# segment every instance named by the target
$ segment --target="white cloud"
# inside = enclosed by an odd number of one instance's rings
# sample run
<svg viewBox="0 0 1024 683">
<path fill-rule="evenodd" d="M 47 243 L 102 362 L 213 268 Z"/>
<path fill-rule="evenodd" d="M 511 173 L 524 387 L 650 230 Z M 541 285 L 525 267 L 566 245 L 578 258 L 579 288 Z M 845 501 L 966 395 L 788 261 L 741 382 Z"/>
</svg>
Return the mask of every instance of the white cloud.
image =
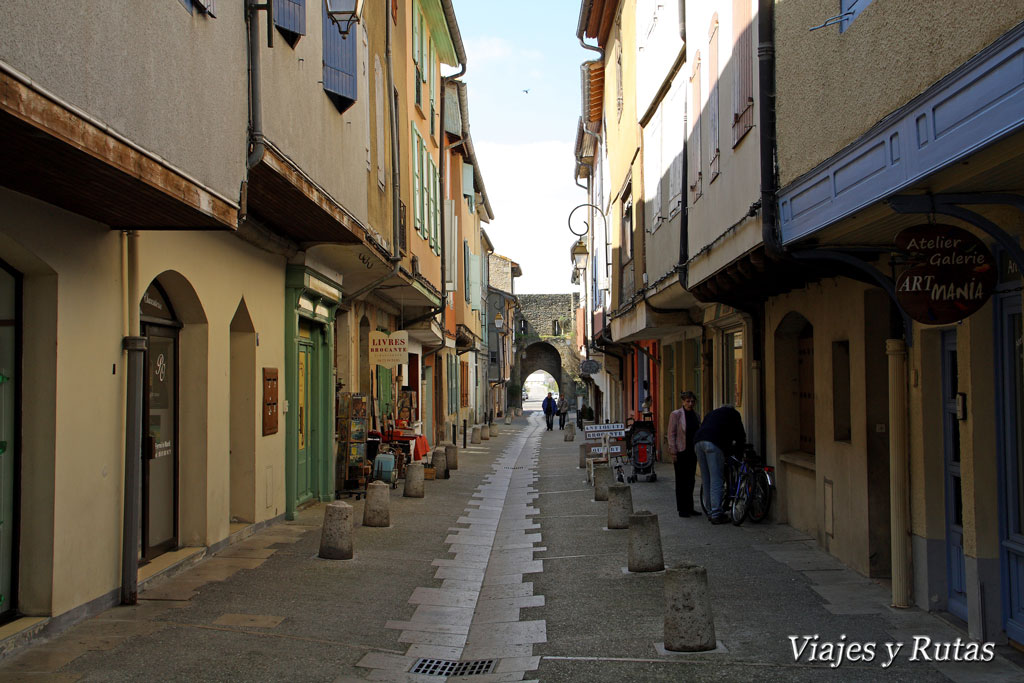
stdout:
<svg viewBox="0 0 1024 683">
<path fill-rule="evenodd" d="M 571 144 L 564 141 L 542 141 L 519 144 L 498 143 L 474 139 L 477 156 L 495 218 L 486 228 L 496 252 L 514 259 L 522 267 L 523 276 L 516 281 L 517 293 L 554 293 L 574 291 L 574 286 L 570 283 L 571 269 L 569 252 L 574 240 L 568 229 L 567 217 L 574 207 L 586 201 L 586 193 L 573 182 L 574 158 Z"/>
</svg>

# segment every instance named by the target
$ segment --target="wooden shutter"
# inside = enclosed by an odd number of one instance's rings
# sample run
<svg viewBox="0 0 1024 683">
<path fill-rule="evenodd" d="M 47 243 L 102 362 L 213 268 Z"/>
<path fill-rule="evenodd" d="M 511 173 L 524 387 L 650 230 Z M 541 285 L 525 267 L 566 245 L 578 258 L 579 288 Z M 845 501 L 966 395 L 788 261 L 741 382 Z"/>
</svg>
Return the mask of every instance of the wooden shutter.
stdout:
<svg viewBox="0 0 1024 683">
<path fill-rule="evenodd" d="M 385 125 L 390 120 L 389 111 L 385 105 L 385 80 L 384 71 L 379 56 L 375 56 L 375 75 L 376 129 L 377 177 L 378 184 L 381 189 L 386 188 L 386 131 L 390 127 Z"/>
<path fill-rule="evenodd" d="M 735 146 L 754 125 L 753 94 L 753 56 L 751 0 L 733 0 L 733 28 L 734 48 L 733 52 L 734 72 L 733 133 L 733 146 Z"/>
<path fill-rule="evenodd" d="M 698 199 L 702 193 L 702 173 L 701 110 L 702 106 L 700 76 L 700 57 L 699 52 L 695 56 L 691 80 L 691 105 L 689 111 L 692 121 L 692 125 L 689 148 L 688 180 L 692 201 Z"/>
<path fill-rule="evenodd" d="M 720 137 L 719 92 L 719 25 L 717 12 L 713 16 L 709 34 L 709 53 L 708 58 L 709 72 L 708 128 L 709 183 L 714 181 L 719 174 L 719 163 L 720 159 L 719 142 Z"/>
<path fill-rule="evenodd" d="M 339 111 L 344 112 L 357 100 L 357 82 L 358 54 L 356 33 L 350 31 L 346 37 L 341 35 L 336 24 L 327 15 L 326 3 L 324 3 L 322 12 L 323 64 L 323 87 Z"/>
<path fill-rule="evenodd" d="M 422 226 L 421 183 L 421 147 L 414 122 L 411 126 L 411 162 L 413 178 L 412 183 L 413 198 L 412 198 L 414 221 L 415 228 L 422 236 L 423 232 Z"/>
<path fill-rule="evenodd" d="M 273 0 L 274 24 L 280 29 L 298 36 L 305 35 L 306 31 L 305 10 L 305 0 Z"/>
</svg>

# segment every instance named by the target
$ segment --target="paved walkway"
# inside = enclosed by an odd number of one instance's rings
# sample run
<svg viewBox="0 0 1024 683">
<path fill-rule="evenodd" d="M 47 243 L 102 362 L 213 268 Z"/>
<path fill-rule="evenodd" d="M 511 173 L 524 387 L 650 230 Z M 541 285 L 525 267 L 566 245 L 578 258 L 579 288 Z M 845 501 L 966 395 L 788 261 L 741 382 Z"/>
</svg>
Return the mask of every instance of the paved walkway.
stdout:
<svg viewBox="0 0 1024 683">
<path fill-rule="evenodd" d="M 178 681 L 436 681 L 440 680 L 645 681 L 708 680 L 1021 681 L 1024 671 L 1002 656 L 1010 651 L 1001 647 L 991 662 L 944 663 L 912 660 L 915 637 L 928 637 L 935 643 L 966 641 L 965 634 L 937 615 L 888 608 L 888 589 L 844 567 L 807 537 L 784 525 L 712 526 L 702 519 L 676 516 L 671 465 L 658 465 L 658 481 L 632 484 L 634 507 L 658 514 L 666 565 L 691 561 L 707 567 L 720 651 L 706 654 L 667 654 L 663 649 L 663 573 L 631 574 L 626 570 L 628 530 L 607 530 L 607 504 L 597 502 L 578 465 L 578 441 L 565 443 L 562 431 L 544 432 L 542 417 L 535 415 L 502 427 L 500 437 L 460 451 L 459 467 L 448 480 L 427 481 L 424 499 L 403 498 L 401 486 L 392 492 L 390 529 L 356 527 L 354 560 L 328 562 L 317 557 L 322 506 L 307 508 L 296 520 L 265 529 L 190 568 L 145 589 L 138 606 L 113 608 L 60 634 L 46 634 L 0 661 L 0 681 Z M 826 643 L 873 645 L 874 656 L 830 666 L 839 648 Z M 797 662 L 790 637 L 809 641 Z M 886 644 L 904 643 L 889 667 Z M 351 501 L 359 521 L 363 502 Z"/>
</svg>

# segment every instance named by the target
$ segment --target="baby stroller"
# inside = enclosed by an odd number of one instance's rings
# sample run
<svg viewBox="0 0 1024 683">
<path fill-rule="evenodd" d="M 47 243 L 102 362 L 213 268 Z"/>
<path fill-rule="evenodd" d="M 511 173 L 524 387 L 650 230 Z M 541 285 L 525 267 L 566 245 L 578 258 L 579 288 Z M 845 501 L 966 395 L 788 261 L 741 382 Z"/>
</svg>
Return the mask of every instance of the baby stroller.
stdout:
<svg viewBox="0 0 1024 683">
<path fill-rule="evenodd" d="M 656 443 L 655 427 L 652 421 L 635 421 L 626 432 L 626 448 L 632 464 L 632 475 L 627 478 L 629 483 L 637 482 L 640 476 L 646 476 L 649 483 L 658 480 L 654 467 Z"/>
</svg>

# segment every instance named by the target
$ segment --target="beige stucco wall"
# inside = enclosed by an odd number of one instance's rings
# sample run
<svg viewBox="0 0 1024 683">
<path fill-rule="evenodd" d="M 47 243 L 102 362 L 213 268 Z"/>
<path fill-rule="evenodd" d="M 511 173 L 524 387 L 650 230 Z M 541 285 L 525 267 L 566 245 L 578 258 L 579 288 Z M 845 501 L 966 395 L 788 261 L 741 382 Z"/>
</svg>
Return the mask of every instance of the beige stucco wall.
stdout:
<svg viewBox="0 0 1024 683">
<path fill-rule="evenodd" d="M 845 280 L 833 279 L 768 300 L 766 304 L 766 338 L 765 342 L 768 439 L 766 458 L 780 469 L 779 503 L 789 514 L 789 523 L 810 533 L 835 556 L 861 573 L 869 574 L 868 481 L 867 452 L 869 433 L 867 402 L 884 400 L 874 392 L 868 396 L 865 338 L 865 285 Z M 815 441 L 813 489 L 810 484 L 810 471 L 786 462 L 779 441 L 779 416 L 776 385 L 786 379 L 778 375 L 775 362 L 776 346 L 775 331 L 789 312 L 799 312 L 813 327 L 814 349 Z M 849 341 L 851 439 L 847 442 L 833 440 L 832 341 Z M 834 537 L 825 538 L 825 478 L 833 482 L 832 493 Z"/>
<path fill-rule="evenodd" d="M 86 6 L 58 0 L 0 3 L 0 60 L 28 76 L 37 84 L 110 127 L 232 201 L 237 202 L 245 167 L 247 112 L 246 32 L 242 2 L 220 2 L 215 20 L 195 11 L 191 16 L 179 2 L 127 3 L 122 0 L 91 0 Z"/>
<path fill-rule="evenodd" d="M 22 472 L 21 608 L 27 613 L 57 615 L 114 590 L 119 584 L 123 494 L 125 367 L 121 346 L 121 233 L 12 192 L 0 191 L 4 258 L 15 262 L 29 260 L 33 254 L 54 272 L 55 296 L 47 297 L 34 276 L 27 279 L 25 334 L 51 350 L 25 353 L 25 374 L 40 378 L 42 384 L 25 395 L 23 454 L 28 466 Z M 151 232 L 139 236 L 139 268 L 141 288 L 164 271 L 176 271 L 192 285 L 207 323 L 190 325 L 191 302 L 181 302 L 186 325 L 181 334 L 180 445 L 180 541 L 186 545 L 209 545 L 228 537 L 230 490 L 230 323 L 243 296 L 261 341 L 256 349 L 256 367 L 283 367 L 284 260 L 253 248 L 229 233 Z M 284 429 L 276 435 L 255 438 L 256 521 L 270 518 L 283 511 Z M 264 494 L 267 468 L 271 469 L 273 497 L 268 507 Z M 186 357 L 185 347 L 208 349 L 205 358 Z M 55 337 L 47 343 L 48 316 L 55 324 Z M 259 404 L 253 404 L 253 423 L 260 429 Z M 260 377 L 253 376 L 253 393 L 261 397 Z"/>
<path fill-rule="evenodd" d="M 364 98 L 373 99 L 373 91 L 367 89 L 368 79 L 360 72 L 358 82 L 358 99 L 343 114 L 338 111 L 323 88 L 323 63 L 322 12 L 320 3 L 306 3 L 306 33 L 292 49 L 275 29 L 274 49 L 266 46 L 266 21 L 260 21 L 264 134 L 362 224 L 367 225 L 367 187 L 370 174 L 376 180 L 376 170 L 366 166 L 367 111 L 364 107 Z M 348 40 L 357 40 L 360 70 L 367 55 L 362 43 L 362 26 L 351 29 Z"/>
<path fill-rule="evenodd" d="M 733 147 L 732 119 L 736 66 L 733 59 L 733 35 L 732 4 L 727 2 L 705 3 L 688 1 L 686 10 L 687 28 L 687 61 L 680 74 L 689 81 L 696 56 L 700 54 L 701 101 L 698 122 L 701 127 L 702 196 L 695 201 L 689 187 L 698 169 L 688 168 L 689 253 L 691 258 L 687 281 L 692 285 L 700 282 L 761 242 L 760 216 L 744 220 L 752 203 L 760 199 L 760 127 L 756 125 L 760 104 L 756 94 L 758 32 L 756 22 L 756 4 L 752 11 L 753 73 L 755 88 L 754 127 Z M 708 105 L 711 86 L 708 34 L 713 15 L 717 11 L 719 22 L 718 90 L 719 104 L 719 131 L 711 131 Z M 710 139 L 716 133 L 720 152 L 719 176 L 710 183 L 709 162 Z M 692 90 L 687 83 L 687 139 L 692 141 L 693 111 Z M 715 241 L 714 248 L 698 257 L 702 249 Z"/>
<path fill-rule="evenodd" d="M 1022 20 L 1020 3 L 1014 0 L 923 2 L 916 0 L 890 0 L 871 2 L 842 35 L 837 26 L 811 31 L 807 29 L 838 13 L 838 4 L 830 0 L 779 0 L 775 1 L 778 149 L 781 183 L 783 187 L 866 132 L 872 125 L 916 96 Z"/>
</svg>

